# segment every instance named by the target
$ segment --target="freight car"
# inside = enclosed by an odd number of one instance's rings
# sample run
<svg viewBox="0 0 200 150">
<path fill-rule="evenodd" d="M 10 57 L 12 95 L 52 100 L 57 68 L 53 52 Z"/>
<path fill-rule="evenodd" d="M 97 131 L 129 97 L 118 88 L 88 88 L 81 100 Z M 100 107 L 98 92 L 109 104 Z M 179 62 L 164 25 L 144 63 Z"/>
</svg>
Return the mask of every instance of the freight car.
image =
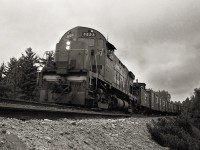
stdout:
<svg viewBox="0 0 200 150">
<path fill-rule="evenodd" d="M 134 89 L 134 94 L 137 98 L 137 102 L 134 108 L 134 112 L 146 113 L 159 114 L 180 114 L 181 112 L 181 105 L 177 104 L 176 104 L 168 99 L 170 98 L 164 98 L 162 97 L 156 92 L 151 89 L 146 89 L 146 84 L 144 83 L 140 83 L 136 82 L 133 87 Z"/>
<path fill-rule="evenodd" d="M 108 41 L 100 32 L 94 29 L 85 27 L 75 27 L 65 33 L 57 44 L 54 56 L 54 61 L 48 63 L 42 70 L 39 77 L 40 93 L 40 101 L 70 105 L 75 105 L 100 108 L 105 109 L 118 109 L 132 112 L 139 108 L 154 109 L 161 112 L 161 103 L 155 93 L 151 94 L 145 89 L 145 83 L 134 83 L 135 76 L 120 60 L 115 54 L 116 47 Z"/>
</svg>

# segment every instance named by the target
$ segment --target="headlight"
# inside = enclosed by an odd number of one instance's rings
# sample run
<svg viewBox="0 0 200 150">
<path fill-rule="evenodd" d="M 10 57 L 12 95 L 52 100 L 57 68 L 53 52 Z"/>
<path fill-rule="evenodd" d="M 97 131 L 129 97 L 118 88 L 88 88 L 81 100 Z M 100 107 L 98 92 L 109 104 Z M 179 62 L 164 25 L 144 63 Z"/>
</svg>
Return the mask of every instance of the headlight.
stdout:
<svg viewBox="0 0 200 150">
<path fill-rule="evenodd" d="M 66 50 L 69 50 L 70 48 L 71 42 L 70 41 L 66 41 Z"/>
<path fill-rule="evenodd" d="M 69 50 L 70 48 L 70 46 L 66 46 L 66 50 Z"/>
<path fill-rule="evenodd" d="M 70 46 L 71 42 L 69 41 L 67 41 L 66 44 L 68 46 Z"/>
</svg>

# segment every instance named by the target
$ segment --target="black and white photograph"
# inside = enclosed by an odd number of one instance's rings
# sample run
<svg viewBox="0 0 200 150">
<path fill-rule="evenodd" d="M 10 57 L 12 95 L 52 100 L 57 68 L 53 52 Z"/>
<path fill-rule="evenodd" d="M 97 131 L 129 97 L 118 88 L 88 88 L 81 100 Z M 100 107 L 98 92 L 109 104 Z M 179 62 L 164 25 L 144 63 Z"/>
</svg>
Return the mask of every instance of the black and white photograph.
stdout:
<svg viewBox="0 0 200 150">
<path fill-rule="evenodd" d="M 0 0 L 0 137 L 0 150 L 200 150 L 200 0 L 194 0 L 92 0 Z"/>
</svg>

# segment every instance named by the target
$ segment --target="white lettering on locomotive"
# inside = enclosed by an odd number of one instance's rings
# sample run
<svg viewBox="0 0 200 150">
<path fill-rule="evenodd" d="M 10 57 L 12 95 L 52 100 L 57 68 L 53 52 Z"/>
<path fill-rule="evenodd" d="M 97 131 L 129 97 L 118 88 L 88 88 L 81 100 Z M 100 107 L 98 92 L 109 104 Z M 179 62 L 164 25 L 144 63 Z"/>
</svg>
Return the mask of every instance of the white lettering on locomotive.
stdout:
<svg viewBox="0 0 200 150">
<path fill-rule="evenodd" d="M 97 35 L 93 32 L 84 32 L 83 31 L 82 36 L 87 37 L 95 37 Z"/>
</svg>

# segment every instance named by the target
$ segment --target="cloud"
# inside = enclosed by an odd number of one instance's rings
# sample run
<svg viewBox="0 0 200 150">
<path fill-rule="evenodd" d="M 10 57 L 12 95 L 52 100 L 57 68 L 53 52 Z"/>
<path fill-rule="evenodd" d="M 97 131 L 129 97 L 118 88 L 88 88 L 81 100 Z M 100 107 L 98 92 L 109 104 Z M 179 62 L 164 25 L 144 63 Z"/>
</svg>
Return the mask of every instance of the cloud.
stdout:
<svg viewBox="0 0 200 150">
<path fill-rule="evenodd" d="M 170 2 L 165 8 L 160 15 L 155 16 L 150 20 L 146 20 L 145 24 L 143 24 L 135 30 L 136 29 L 131 30 L 133 28 L 128 28 L 120 32 L 127 33 L 129 29 L 130 31 L 128 35 L 128 42 L 123 42 L 126 43 L 124 47 L 122 45 L 120 52 L 117 52 L 121 57 L 128 65 L 130 69 L 135 71 L 136 77 L 143 81 L 147 83 L 148 87 L 158 90 L 164 89 L 169 91 L 172 95 L 173 100 L 179 100 L 181 101 L 191 94 L 194 88 L 200 86 L 200 70 L 198 65 L 200 64 L 200 43 L 200 20 L 198 19 L 200 16 L 200 6 L 198 1 L 185 1 L 181 4 L 179 0 L 179 3 Z M 131 25 L 134 23 L 130 23 Z"/>
<path fill-rule="evenodd" d="M 1 11 L 0 18 L 0 39 L 1 41 L 0 46 L 1 50 L 0 61 L 7 61 L 14 56 L 20 56 L 23 51 L 28 47 L 32 47 L 36 52 L 42 56 L 45 50 L 54 50 L 56 44 L 64 33 L 71 28 L 78 26 L 88 26 L 96 29 L 108 37 L 110 42 L 116 46 L 116 54 L 122 61 L 136 76 L 142 82 L 146 82 L 147 86 L 156 90 L 163 89 L 168 90 L 172 95 L 173 100 L 182 100 L 191 94 L 194 88 L 200 86 L 199 68 L 200 60 L 200 0 L 178 0 L 174 1 L 168 0 L 127 0 L 125 3 L 120 0 L 111 0 L 107 1 L 97 0 L 86 0 L 82 1 L 76 0 L 61 0 L 57 1 L 51 0 L 37 0 L 31 1 L 21 0 L 20 3 L 7 0 L 0 0 L 0 7 Z"/>
</svg>

